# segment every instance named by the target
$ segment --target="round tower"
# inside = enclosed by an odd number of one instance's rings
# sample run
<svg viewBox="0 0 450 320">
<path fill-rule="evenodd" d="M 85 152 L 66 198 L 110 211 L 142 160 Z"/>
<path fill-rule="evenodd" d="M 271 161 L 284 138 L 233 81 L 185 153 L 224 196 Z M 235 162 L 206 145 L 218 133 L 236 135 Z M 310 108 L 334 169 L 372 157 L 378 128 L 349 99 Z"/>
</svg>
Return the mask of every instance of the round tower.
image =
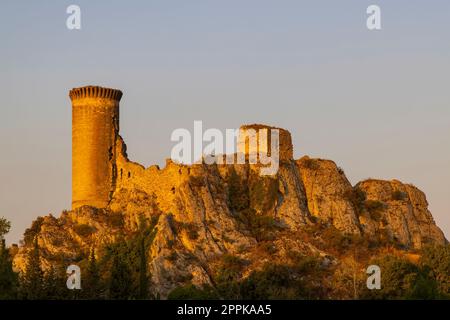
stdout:
<svg viewBox="0 0 450 320">
<path fill-rule="evenodd" d="M 249 125 L 242 125 L 240 128 L 238 144 L 238 153 L 243 153 L 247 155 L 254 153 L 263 152 L 270 154 L 271 152 L 271 130 L 278 129 L 279 137 L 279 159 L 288 161 L 293 159 L 293 147 L 292 142 L 291 135 L 289 131 L 284 129 L 261 124 L 251 124 Z M 267 137 L 265 138 L 266 144 L 261 146 L 259 143 L 259 135 L 263 133 L 267 134 Z M 254 144 L 252 145 L 250 141 L 250 136 L 254 136 Z"/>
<path fill-rule="evenodd" d="M 115 147 L 119 130 L 119 102 L 123 93 L 119 90 L 94 86 L 87 86 L 72 89 L 69 94 L 72 104 L 72 208 L 88 205 L 100 208 L 107 206 L 110 200 L 115 187 L 116 173 L 116 154 Z"/>
</svg>

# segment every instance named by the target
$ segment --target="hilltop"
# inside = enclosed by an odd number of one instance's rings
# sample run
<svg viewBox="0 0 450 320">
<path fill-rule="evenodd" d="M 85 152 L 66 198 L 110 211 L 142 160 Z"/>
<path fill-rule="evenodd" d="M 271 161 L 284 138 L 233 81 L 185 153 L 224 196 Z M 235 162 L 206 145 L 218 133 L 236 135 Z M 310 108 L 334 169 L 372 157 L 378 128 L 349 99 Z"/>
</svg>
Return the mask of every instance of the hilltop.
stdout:
<svg viewBox="0 0 450 320">
<path fill-rule="evenodd" d="M 73 263 L 86 267 L 90 252 L 94 250 L 98 263 L 108 265 L 110 250 L 124 244 L 128 253 L 134 252 L 135 239 L 144 232 L 147 273 L 149 277 L 148 287 L 152 296 L 164 298 L 180 288 L 219 290 L 225 276 L 226 281 L 248 279 L 274 265 L 292 267 L 307 258 L 312 297 L 350 297 L 334 281 L 352 263 L 356 263 L 363 282 L 365 268 L 372 259 L 386 253 L 417 260 L 421 249 L 428 244 L 445 245 L 447 241 L 442 232 L 436 225 L 429 210 L 425 194 L 414 186 L 397 181 L 365 180 L 352 186 L 341 169 L 333 161 L 306 157 L 296 160 L 282 160 L 277 175 L 264 177 L 259 175 L 257 165 L 241 164 L 228 165 L 208 164 L 181 165 L 168 160 L 165 169 L 153 166 L 148 169 L 128 161 L 122 139 L 119 147 L 125 164 L 134 168 L 131 179 L 118 184 L 109 204 L 104 208 L 84 206 L 62 213 L 60 217 L 47 216 L 38 218 L 25 233 L 24 243 L 14 258 L 14 265 L 17 270 L 25 271 L 27 254 L 33 247 L 33 238 L 37 238 L 41 253 L 41 262 L 44 269 L 64 268 Z"/>
</svg>

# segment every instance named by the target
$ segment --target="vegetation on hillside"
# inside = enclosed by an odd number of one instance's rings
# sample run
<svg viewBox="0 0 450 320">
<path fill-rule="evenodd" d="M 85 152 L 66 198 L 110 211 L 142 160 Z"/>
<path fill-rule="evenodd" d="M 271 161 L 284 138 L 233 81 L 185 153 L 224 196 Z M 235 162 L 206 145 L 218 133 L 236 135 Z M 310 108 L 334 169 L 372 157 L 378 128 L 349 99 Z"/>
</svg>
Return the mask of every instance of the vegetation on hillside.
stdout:
<svg viewBox="0 0 450 320">
<path fill-rule="evenodd" d="M 392 243 L 371 242 L 363 237 L 343 234 L 334 227 L 319 221 L 294 235 L 297 239 L 333 256 L 309 255 L 288 249 L 282 258 L 273 259 L 279 249 L 274 244 L 273 238 L 259 237 L 253 253 L 263 261 L 257 267 L 248 255 L 225 254 L 213 261 L 208 269 L 211 283 L 202 287 L 197 286 L 190 282 L 192 278 L 187 277 L 167 295 L 169 299 L 380 299 L 450 299 L 450 246 L 429 245 L 416 252 L 410 252 L 396 248 Z M 3 239 L 10 227 L 9 221 L 0 218 L 0 299 L 155 299 L 160 298 L 152 294 L 147 253 L 156 233 L 155 225 L 158 219 L 148 220 L 142 218 L 138 229 L 135 233 L 126 235 L 116 242 L 101 248 L 92 248 L 86 256 L 82 255 L 77 263 L 83 271 L 82 290 L 68 290 L 66 286 L 67 277 L 64 263 L 57 263 L 44 270 L 42 263 L 42 253 L 38 243 L 39 219 L 25 234 L 30 245 L 27 255 L 25 272 L 19 276 L 12 268 L 12 256 Z M 230 181 L 230 199 L 243 226 L 254 232 L 279 236 L 288 236 L 265 212 L 260 215 L 251 205 L 251 188 L 246 189 L 245 193 L 238 192 L 243 185 Z M 378 265 L 381 270 L 381 290 L 369 290 L 366 285 L 368 265 Z M 190 239 L 198 237 L 196 228 L 189 224 L 177 223 L 173 228 L 187 233 Z M 89 235 L 92 230 L 83 225 L 76 226 L 78 235 Z M 269 182 L 262 187 L 271 189 Z M 177 259 L 175 251 L 173 261 Z"/>
</svg>

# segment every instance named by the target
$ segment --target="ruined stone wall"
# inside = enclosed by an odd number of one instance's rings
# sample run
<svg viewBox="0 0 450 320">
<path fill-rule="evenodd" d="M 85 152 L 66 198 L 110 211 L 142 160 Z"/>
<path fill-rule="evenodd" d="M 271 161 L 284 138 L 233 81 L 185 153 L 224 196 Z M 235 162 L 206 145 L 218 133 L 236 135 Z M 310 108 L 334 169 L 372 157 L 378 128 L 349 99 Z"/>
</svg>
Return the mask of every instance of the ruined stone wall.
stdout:
<svg viewBox="0 0 450 320">
<path fill-rule="evenodd" d="M 117 162 L 116 160 L 117 167 L 116 192 L 120 192 L 121 189 L 134 190 L 139 190 L 143 191 L 149 195 L 154 195 L 157 199 L 158 204 L 164 212 L 168 212 L 177 213 L 176 191 L 180 190 L 180 187 L 188 182 L 191 176 L 200 175 L 202 165 L 196 165 L 188 166 L 175 163 L 168 159 L 165 168 L 161 169 L 156 165 L 146 168 L 139 164 L 129 160 L 126 153 L 126 145 L 120 137 L 116 146 Z"/>
<path fill-rule="evenodd" d="M 240 127 L 239 137 L 238 142 L 238 153 L 243 153 L 247 155 L 254 153 L 263 152 L 271 155 L 271 129 L 279 129 L 279 160 L 289 160 L 293 159 L 293 149 L 291 136 L 290 132 L 284 129 L 280 128 L 257 124 L 252 125 L 245 125 Z M 266 128 L 267 136 L 267 143 L 262 145 L 261 146 L 259 142 L 260 138 L 260 134 L 262 134 Z M 256 137 L 256 149 L 254 144 L 252 145 L 250 137 L 252 136 L 251 130 L 254 130 Z"/>
<path fill-rule="evenodd" d="M 72 101 L 72 207 L 76 208 L 85 205 L 89 205 L 100 208 L 107 206 L 115 188 L 115 180 L 117 172 L 115 164 L 116 158 L 115 149 L 119 128 L 119 102 L 123 93 L 118 90 L 91 86 L 71 89 L 69 96 Z"/>
</svg>

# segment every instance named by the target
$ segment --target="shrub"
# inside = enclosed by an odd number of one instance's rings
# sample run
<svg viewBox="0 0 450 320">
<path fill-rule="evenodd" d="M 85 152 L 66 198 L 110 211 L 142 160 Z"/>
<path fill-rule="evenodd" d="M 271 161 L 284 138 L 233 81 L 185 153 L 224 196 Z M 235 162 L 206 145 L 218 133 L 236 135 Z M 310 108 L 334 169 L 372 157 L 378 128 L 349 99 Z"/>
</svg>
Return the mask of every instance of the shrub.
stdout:
<svg viewBox="0 0 450 320">
<path fill-rule="evenodd" d="M 218 292 L 221 298 L 228 299 L 307 299 L 324 297 L 323 292 L 324 291 L 320 284 L 323 275 L 320 271 L 320 261 L 315 257 L 307 257 L 299 254 L 292 258 L 292 263 L 288 265 L 273 263 L 268 263 L 264 265 L 262 269 L 251 272 L 249 276 L 243 279 L 243 270 L 247 262 L 235 256 L 229 255 L 224 255 L 221 262 L 218 273 L 214 278 Z M 316 276 L 315 280 L 311 279 Z"/>
<path fill-rule="evenodd" d="M 392 200 L 399 200 L 397 201 L 404 200 L 407 196 L 407 194 L 406 193 L 399 190 L 395 190 L 392 194 Z"/>
<path fill-rule="evenodd" d="M 246 260 L 243 259 L 237 256 L 229 254 L 224 254 L 221 259 L 221 270 L 226 270 L 234 275 L 235 274 L 241 271 L 246 264 L 247 264 Z"/>
<path fill-rule="evenodd" d="M 90 236 L 92 234 L 96 232 L 96 228 L 87 224 L 78 224 L 73 227 L 74 230 L 79 236 L 84 237 Z"/>
<path fill-rule="evenodd" d="M 189 239 L 194 240 L 198 239 L 199 236 L 198 231 L 198 227 L 193 223 L 185 223 L 184 226 L 186 230 L 187 234 L 189 238 Z"/>
<path fill-rule="evenodd" d="M 175 275 L 174 281 L 178 282 L 179 283 L 185 283 L 191 281 L 193 279 L 193 275 L 190 273 L 186 273 L 184 274 L 179 274 Z"/>
<path fill-rule="evenodd" d="M 357 187 L 355 188 L 349 189 L 344 192 L 344 198 L 352 203 L 356 210 L 361 211 L 364 209 L 364 203 L 366 199 L 366 194 L 362 190 Z"/>
<path fill-rule="evenodd" d="M 365 298 L 392 299 L 434 299 L 438 298 L 438 294 L 436 281 L 429 276 L 427 272 L 416 265 L 403 258 L 387 255 L 374 260 L 373 264 L 377 265 L 382 269 L 381 282 L 381 289 L 365 293 Z"/>
<path fill-rule="evenodd" d="M 299 296 L 298 291 L 300 291 L 300 286 L 297 285 L 292 275 L 293 275 L 292 269 L 285 265 L 266 265 L 261 272 L 252 272 L 249 277 L 244 280 L 241 286 L 242 299 L 253 299 L 257 300 L 266 299 L 294 299 Z"/>
<path fill-rule="evenodd" d="M 123 214 L 119 212 L 110 212 L 107 217 L 107 221 L 109 224 L 111 226 L 115 228 L 122 228 L 124 224 Z"/>
<path fill-rule="evenodd" d="M 353 242 L 352 236 L 344 234 L 336 228 L 333 226 L 329 226 L 322 231 L 321 236 L 327 246 L 333 249 L 339 253 L 341 253 L 349 249 Z"/>
<path fill-rule="evenodd" d="M 382 210 L 386 209 L 386 204 L 380 201 L 376 200 L 367 200 L 363 203 L 366 209 L 369 213 L 371 218 L 372 219 L 377 222 L 382 222 L 386 226 L 387 222 L 383 217 Z"/>
<path fill-rule="evenodd" d="M 259 213 L 265 213 L 271 210 L 274 206 L 278 198 L 279 192 L 279 182 L 277 178 L 267 177 L 261 177 L 255 174 L 251 174 L 247 181 L 243 181 L 237 174 L 233 167 L 230 171 L 230 175 L 228 179 L 228 197 L 230 209 L 241 214 L 245 211 L 255 211 Z"/>
<path fill-rule="evenodd" d="M 258 215 L 254 209 L 247 209 L 239 212 L 238 218 L 248 229 L 252 235 L 258 241 L 269 240 L 271 236 L 271 232 L 278 230 L 279 228 L 274 218 L 270 216 L 266 215 Z"/>
<path fill-rule="evenodd" d="M 261 248 L 263 251 L 268 253 L 269 254 L 275 254 L 278 250 L 276 246 L 271 242 L 264 242 L 263 244 L 262 242 Z"/>
<path fill-rule="evenodd" d="M 228 181 L 228 197 L 229 205 L 232 210 L 239 211 L 243 210 L 249 207 L 250 203 L 249 198 L 248 186 L 242 182 L 240 177 L 237 174 L 233 166 L 230 171 L 230 175 Z"/>
<path fill-rule="evenodd" d="M 309 271 L 314 271 L 307 267 L 302 269 L 295 266 L 291 266 L 279 264 L 266 264 L 261 271 L 254 271 L 247 278 L 243 280 L 240 286 L 241 299 L 254 299 L 258 300 L 275 299 L 310 299 L 311 297 L 320 298 L 322 289 L 319 283 L 315 284 L 310 279 Z"/>
<path fill-rule="evenodd" d="M 309 169 L 310 170 L 315 170 L 319 169 L 319 165 L 318 160 L 308 158 L 306 159 L 305 159 L 301 162 L 305 168 Z"/>
<path fill-rule="evenodd" d="M 254 176 L 250 180 L 249 187 L 250 207 L 260 212 L 267 212 L 274 207 L 278 197 L 279 188 L 279 184 L 278 179 L 267 177 Z"/>
<path fill-rule="evenodd" d="M 168 214 L 169 224 L 173 232 L 177 235 L 184 229 L 189 239 L 194 240 L 198 239 L 199 236 L 198 231 L 198 226 L 194 223 L 188 223 L 182 222 L 175 220 L 172 214 Z"/>
<path fill-rule="evenodd" d="M 174 250 L 168 257 L 167 255 L 167 260 L 172 261 L 170 262 L 175 262 L 177 260 L 178 256 L 176 252 Z"/>
<path fill-rule="evenodd" d="M 212 287 L 208 286 L 204 286 L 203 288 L 199 288 L 193 285 L 194 284 L 189 284 L 189 285 L 178 287 L 171 291 L 168 296 L 168 300 L 215 300 L 220 298 L 217 293 Z"/>
<path fill-rule="evenodd" d="M 374 211 L 370 211 L 370 215 L 371 219 L 372 219 L 377 222 L 382 222 L 383 218 L 381 213 L 379 212 L 381 211 L 375 210 Z"/>
<path fill-rule="evenodd" d="M 42 217 L 38 217 L 34 222 L 33 220 L 31 227 L 25 230 L 24 235 L 24 242 L 26 245 L 30 245 L 33 244 L 34 239 L 36 235 L 40 232 L 41 227 L 44 221 L 44 218 Z"/>
<path fill-rule="evenodd" d="M 220 296 L 226 299 L 239 299 L 240 295 L 239 290 L 239 282 L 242 276 L 243 270 L 247 262 L 244 260 L 236 256 L 228 254 L 222 256 L 216 272 L 213 277 L 215 283 Z"/>
<path fill-rule="evenodd" d="M 190 176 L 189 178 L 189 182 L 192 186 L 197 187 L 202 187 L 206 185 L 205 178 L 201 176 Z"/>
<path fill-rule="evenodd" d="M 365 208 L 368 210 L 371 215 L 372 218 L 377 221 L 380 221 L 381 217 L 380 211 L 386 208 L 386 206 L 383 202 L 376 200 L 366 200 L 364 203 Z"/>
<path fill-rule="evenodd" d="M 449 279 L 450 271 L 450 245 L 426 245 L 422 250 L 422 255 L 420 261 L 421 265 L 425 268 L 429 269 L 431 273 L 436 280 L 438 284 L 439 289 L 442 295 L 448 299 L 450 296 L 450 283 Z"/>
<path fill-rule="evenodd" d="M 175 241 L 171 239 L 167 240 L 167 245 L 169 249 L 172 249 L 175 244 Z"/>
</svg>

